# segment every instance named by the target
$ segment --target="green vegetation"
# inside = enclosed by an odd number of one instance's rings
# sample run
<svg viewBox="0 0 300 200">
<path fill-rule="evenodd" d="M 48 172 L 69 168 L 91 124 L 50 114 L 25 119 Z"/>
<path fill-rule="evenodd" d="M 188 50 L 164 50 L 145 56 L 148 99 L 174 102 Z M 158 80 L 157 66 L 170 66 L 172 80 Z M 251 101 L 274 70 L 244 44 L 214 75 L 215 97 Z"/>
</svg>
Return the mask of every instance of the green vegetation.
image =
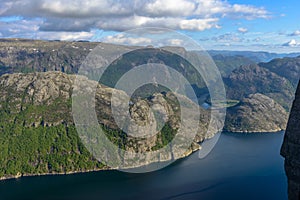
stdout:
<svg viewBox="0 0 300 200">
<path fill-rule="evenodd" d="M 226 77 L 234 70 L 238 68 L 242 65 L 246 65 L 252 64 L 256 63 L 254 62 L 250 59 L 243 56 L 238 55 L 230 56 L 225 56 L 221 54 L 217 54 L 212 57 L 216 65 L 220 71 L 222 76 L 225 77 Z"/>
<path fill-rule="evenodd" d="M 70 98 L 59 97 L 47 99 L 44 103 L 38 104 L 32 95 L 29 99 L 28 88 L 24 87 L 24 91 L 16 91 L 14 86 L 0 86 L 0 90 L 3 94 L 4 99 L 0 103 L 0 177 L 9 177 L 30 174 L 61 173 L 66 173 L 76 171 L 84 171 L 107 168 L 103 164 L 96 160 L 86 148 L 79 137 L 72 119 L 71 109 L 72 103 Z M 103 124 L 101 126 L 106 134 L 107 138 L 117 146 L 125 150 L 132 149 L 136 151 L 140 150 L 140 141 L 129 137 L 125 133 L 120 130 L 111 128 L 111 124 Z M 155 144 L 149 144 L 157 149 L 161 148 L 168 144 L 173 138 L 176 133 L 168 123 L 158 135 L 158 138 Z M 175 96 L 167 95 L 166 100 L 174 105 L 179 106 Z M 100 109 L 104 108 L 102 103 Z M 38 88 L 34 88 L 37 93 Z"/>
<path fill-rule="evenodd" d="M 0 137 L 0 177 L 20 174 L 32 174 L 55 173 L 63 173 L 75 171 L 83 171 L 95 169 L 100 169 L 104 167 L 103 165 L 93 158 L 83 145 L 80 140 L 77 134 L 74 126 L 69 126 L 61 125 L 53 127 L 32 127 L 28 128 L 18 124 L 9 124 L 1 122 L 0 127 L 1 136 Z"/>
<path fill-rule="evenodd" d="M 149 63 L 162 63 L 167 66 L 171 67 L 176 70 L 184 76 L 188 80 L 190 84 L 193 84 L 199 88 L 206 88 L 205 84 L 201 76 L 193 66 L 186 60 L 178 55 L 164 50 L 158 49 L 146 48 L 148 49 L 141 49 L 130 52 L 122 56 L 122 58 L 115 61 L 108 67 L 101 78 L 99 82 L 110 87 L 114 87 L 119 79 L 127 72 L 133 68 L 142 65 Z"/>
<path fill-rule="evenodd" d="M 169 144 L 173 139 L 175 136 L 177 132 L 177 130 L 175 129 L 171 129 L 173 128 L 169 125 L 171 124 L 165 124 L 161 131 L 163 133 L 159 135 L 158 135 L 157 139 L 157 143 L 154 147 L 153 146 L 151 150 L 153 150 L 154 151 L 162 148 Z"/>
<path fill-rule="evenodd" d="M 214 106 L 218 107 L 219 108 L 227 108 L 232 107 L 236 105 L 241 101 L 237 100 L 231 100 L 229 99 L 225 101 L 216 101 L 214 102 Z"/>
</svg>

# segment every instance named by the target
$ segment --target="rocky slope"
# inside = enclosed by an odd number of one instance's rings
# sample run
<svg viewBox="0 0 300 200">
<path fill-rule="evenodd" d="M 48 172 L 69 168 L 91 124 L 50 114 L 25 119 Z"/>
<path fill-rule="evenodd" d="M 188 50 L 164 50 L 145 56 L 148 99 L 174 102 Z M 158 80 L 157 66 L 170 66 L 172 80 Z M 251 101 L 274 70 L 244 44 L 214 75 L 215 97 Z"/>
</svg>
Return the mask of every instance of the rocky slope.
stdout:
<svg viewBox="0 0 300 200">
<path fill-rule="evenodd" d="M 47 72 L 45 73 L 13 74 L 7 74 L 0 77 L 0 127 L 1 131 L 0 140 L 0 176 L 13 176 L 19 174 L 68 173 L 74 171 L 85 171 L 106 168 L 97 161 L 87 150 L 78 136 L 71 113 L 72 101 L 71 97 L 75 79 L 75 75 L 69 75 L 59 72 Z M 152 123 L 154 115 L 146 115 L 150 106 L 155 106 L 155 112 L 159 115 L 168 115 L 163 128 L 158 134 L 150 137 L 137 139 L 119 130 L 112 116 L 111 104 L 110 99 L 113 92 L 125 97 L 125 93 L 99 84 L 84 77 L 79 77 L 79 82 L 83 83 L 84 90 L 89 90 L 90 83 L 97 84 L 95 107 L 98 121 L 105 130 L 107 136 L 114 144 L 127 151 L 141 153 L 158 150 L 166 145 L 174 138 L 177 133 L 179 122 L 178 102 L 172 93 L 154 94 L 151 98 L 139 99 L 131 106 L 130 111 L 133 120 L 139 124 Z M 172 145 L 172 152 L 180 152 L 172 155 L 168 154 L 147 159 L 142 162 L 127 161 L 126 166 L 130 167 L 178 158 L 187 155 L 200 147 L 195 143 L 188 149 L 182 149 L 177 144 Z M 213 136 L 217 129 L 206 134 L 211 112 L 201 109 L 200 124 L 197 120 L 193 123 L 199 124 L 199 128 L 194 141 L 198 142 Z M 186 128 L 187 132 L 182 132 L 183 137 L 196 130 Z M 193 121 L 192 117 L 184 126 L 188 127 Z M 142 133 L 151 131 L 146 128 L 142 130 L 135 130 Z M 119 104 L 123 103 L 123 99 L 119 98 Z M 136 129 L 131 124 L 128 129 Z M 193 106 L 189 114 L 193 113 Z M 188 102 L 184 97 L 179 97 Z"/>
<path fill-rule="evenodd" d="M 288 190 L 289 200 L 296 200 L 300 199 L 300 122 L 299 124 L 300 118 L 300 82 L 299 82 L 296 94 L 295 100 L 294 100 L 287 127 L 285 134 L 284 140 L 281 149 L 281 154 L 285 159 L 285 168 L 286 174 L 288 178 Z"/>
<path fill-rule="evenodd" d="M 228 78 L 224 78 L 224 81 L 227 87 L 227 98 L 241 100 L 251 94 L 259 93 L 263 94 L 272 98 L 282 105 L 286 110 L 289 110 L 293 100 L 295 88 L 291 84 L 289 80 L 272 72 L 255 64 L 253 65 L 246 65 L 242 66 L 235 70 L 230 74 Z"/>
<path fill-rule="evenodd" d="M 288 115 L 284 108 L 272 99 L 262 94 L 257 93 L 249 95 L 247 98 L 242 99 L 240 103 L 235 106 L 228 108 L 227 113 L 225 125 L 224 130 L 232 132 L 274 132 L 282 130 L 285 130 L 287 121 Z"/>
<path fill-rule="evenodd" d="M 259 63 L 259 66 L 263 67 L 277 74 L 278 75 L 285 77 L 286 79 L 290 81 L 295 88 L 297 87 L 298 81 L 300 77 L 300 56 L 293 58 L 281 58 L 275 59 L 267 63 Z"/>
<path fill-rule="evenodd" d="M 295 89 L 295 81 L 300 77 L 298 64 L 299 58 L 292 58 L 276 59 L 270 62 L 257 65 L 252 63 L 251 54 L 256 55 L 258 57 L 268 53 L 262 52 L 216 52 L 212 51 L 211 53 L 224 78 L 228 93 L 228 98 L 238 100 L 240 100 L 250 94 L 261 93 L 266 95 L 274 99 L 282 105 L 286 110 L 290 109 Z M 20 72 L 25 73 L 33 72 L 60 71 L 70 74 L 76 73 L 88 54 L 99 44 L 102 48 L 112 52 L 117 51 L 120 46 L 111 44 L 87 42 L 40 41 L 36 40 L 12 39 L 0 39 L 0 74 Z M 171 66 L 185 76 L 192 85 L 195 90 L 200 101 L 209 94 L 202 79 L 188 63 L 178 56 L 158 50 L 149 48 L 142 51 L 135 51 L 125 55 L 111 64 L 107 71 L 106 75 L 100 81 L 105 85 L 112 87 L 118 78 L 131 69 L 136 66 L 152 62 L 164 64 Z M 276 57 L 289 56 L 294 56 L 299 54 L 292 54 L 288 55 L 271 55 Z M 188 52 L 181 48 L 176 49 L 186 55 Z M 91 73 L 97 74 L 97 71 Z M 125 47 L 129 49 L 132 47 Z"/>
<path fill-rule="evenodd" d="M 235 55 L 229 56 L 231 55 L 224 56 L 226 55 L 220 54 L 215 54 L 217 55 L 213 55 L 212 58 L 220 71 L 223 77 L 227 77 L 232 71 L 238 68 L 243 65 L 246 65 L 255 64 L 255 62 L 248 58 L 243 56 Z"/>
<path fill-rule="evenodd" d="M 100 43 L 80 42 L 47 41 L 32 40 L 16 39 L 0 39 L 0 74 L 18 72 L 35 72 L 56 71 L 60 71 L 68 73 L 74 73 L 78 71 L 78 69 L 90 51 Z"/>
</svg>

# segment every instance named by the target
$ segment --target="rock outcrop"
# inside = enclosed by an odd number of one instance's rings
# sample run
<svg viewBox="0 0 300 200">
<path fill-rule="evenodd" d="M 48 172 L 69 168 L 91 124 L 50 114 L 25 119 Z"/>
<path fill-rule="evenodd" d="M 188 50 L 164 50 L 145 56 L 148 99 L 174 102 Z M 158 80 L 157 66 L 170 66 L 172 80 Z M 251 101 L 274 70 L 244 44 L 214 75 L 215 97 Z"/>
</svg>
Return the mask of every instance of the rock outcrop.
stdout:
<svg viewBox="0 0 300 200">
<path fill-rule="evenodd" d="M 295 100 L 294 100 L 287 127 L 285 134 L 284 140 L 283 144 L 281 148 L 281 154 L 285 159 L 285 168 L 286 174 L 288 178 L 288 190 L 289 200 L 300 200 L 300 122 L 300 82 L 299 82 L 296 94 Z"/>
<path fill-rule="evenodd" d="M 227 98 L 232 99 L 241 100 L 251 94 L 260 93 L 265 95 L 273 99 L 283 106 L 287 110 L 289 110 L 292 103 L 293 98 L 295 89 L 292 85 L 289 80 L 275 73 L 274 73 L 267 69 L 259 66 L 255 64 L 251 65 L 245 65 L 238 68 L 231 73 L 228 77 L 224 79 L 225 85 L 227 86 L 226 91 L 227 89 Z"/>
<path fill-rule="evenodd" d="M 74 171 L 86 171 L 103 169 L 103 165 L 98 164 L 93 156 L 89 155 L 90 150 L 84 142 L 85 137 L 78 138 L 77 130 L 75 124 L 72 106 L 73 102 L 72 96 L 76 87 L 80 87 L 79 91 L 92 91 L 91 87 L 96 85 L 93 103 L 84 101 L 78 106 L 84 109 L 94 109 L 97 116 L 97 120 L 104 130 L 108 139 L 121 149 L 125 150 L 133 155 L 138 153 L 142 155 L 159 150 L 170 144 L 170 151 L 162 153 L 158 156 L 148 157 L 138 163 L 135 157 L 122 161 L 125 167 L 136 167 L 162 161 L 168 161 L 186 156 L 201 147 L 196 143 L 214 136 L 218 129 L 207 131 L 211 119 L 209 110 L 204 110 L 184 96 L 175 96 L 172 92 L 156 93 L 147 98 L 136 99 L 129 107 L 130 121 L 127 125 L 127 130 L 137 133 L 142 136 L 146 133 L 156 133 L 142 137 L 134 137 L 121 130 L 115 120 L 111 106 L 112 93 L 120 98 L 115 99 L 114 103 L 118 105 L 124 104 L 128 105 L 129 98 L 125 92 L 102 85 L 83 76 L 70 75 L 60 72 L 38 72 L 25 74 L 19 73 L 1 75 L 0 80 L 0 133 L 0 140 L 6 144 L 8 140 L 10 145 L 0 145 L 0 177 L 13 177 L 19 173 L 23 174 L 68 173 Z M 153 126 L 146 126 L 154 123 L 158 116 L 165 125 L 158 124 L 159 129 L 153 130 Z M 128 119 L 125 111 L 116 107 L 117 117 Z M 175 143 L 169 144 L 176 135 L 185 145 Z M 180 116 L 184 111 L 190 117 L 179 122 Z M 200 118 L 194 118 L 197 109 L 200 109 Z M 82 115 L 84 119 L 90 119 L 84 114 L 86 110 L 83 110 Z M 184 105 L 179 107 L 178 99 L 182 100 Z M 85 160 L 90 164 L 86 165 L 81 160 Z M 75 85 L 76 80 L 82 84 Z M 191 137 L 192 132 L 197 134 Z M 142 127 L 135 126 L 136 123 Z M 100 161 L 107 159 L 103 157 Z"/>
<path fill-rule="evenodd" d="M 227 113 L 225 125 L 225 130 L 232 132 L 275 132 L 283 130 L 287 127 L 286 126 L 288 115 L 284 108 L 279 104 L 275 101 L 267 96 L 259 93 L 255 93 L 257 94 L 252 94 L 245 98 L 239 103 L 235 106 L 228 108 Z"/>
<path fill-rule="evenodd" d="M 263 67 L 275 73 L 284 77 L 290 81 L 293 85 L 293 86 L 297 87 L 298 79 L 299 81 L 300 67 L 300 56 L 292 58 L 278 58 L 271 61 L 267 63 L 260 63 L 259 66 Z"/>
</svg>

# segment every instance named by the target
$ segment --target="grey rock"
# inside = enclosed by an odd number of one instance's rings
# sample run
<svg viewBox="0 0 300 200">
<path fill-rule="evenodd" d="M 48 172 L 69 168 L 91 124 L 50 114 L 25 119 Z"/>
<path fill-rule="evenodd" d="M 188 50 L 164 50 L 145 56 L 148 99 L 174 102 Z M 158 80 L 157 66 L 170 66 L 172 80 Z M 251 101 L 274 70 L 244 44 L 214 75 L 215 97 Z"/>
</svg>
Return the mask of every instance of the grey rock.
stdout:
<svg viewBox="0 0 300 200">
<path fill-rule="evenodd" d="M 288 178 L 288 190 L 289 200 L 300 200 L 300 122 L 300 82 L 299 82 L 294 102 L 291 110 L 283 143 L 281 149 L 281 154 L 285 159 L 285 171 Z"/>
<path fill-rule="evenodd" d="M 225 130 L 233 132 L 275 132 L 285 130 L 288 117 L 287 113 L 283 107 L 272 99 L 260 93 L 255 93 L 257 94 L 252 94 L 242 100 L 240 103 L 233 107 L 228 108 L 225 125 Z"/>
</svg>

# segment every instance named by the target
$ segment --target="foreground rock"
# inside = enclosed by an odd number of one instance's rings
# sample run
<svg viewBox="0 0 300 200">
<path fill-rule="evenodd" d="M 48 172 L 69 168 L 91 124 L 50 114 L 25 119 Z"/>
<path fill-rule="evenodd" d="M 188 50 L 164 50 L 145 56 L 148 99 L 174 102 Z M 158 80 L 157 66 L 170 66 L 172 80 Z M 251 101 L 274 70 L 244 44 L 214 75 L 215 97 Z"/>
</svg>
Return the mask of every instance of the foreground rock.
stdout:
<svg viewBox="0 0 300 200">
<path fill-rule="evenodd" d="M 297 89 L 296 96 L 292 108 L 288 122 L 283 144 L 281 150 L 281 154 L 285 159 L 285 168 L 286 174 L 288 178 L 288 190 L 289 200 L 300 200 L 300 122 L 300 81 Z"/>
<path fill-rule="evenodd" d="M 240 103 L 233 107 L 230 107 L 227 111 L 225 126 L 225 131 L 236 132 L 275 132 L 285 130 L 287 121 L 288 115 L 284 108 L 272 99 L 262 94 L 256 93 L 258 94 L 253 94 L 248 96 L 248 98 L 244 98 Z"/>
</svg>

